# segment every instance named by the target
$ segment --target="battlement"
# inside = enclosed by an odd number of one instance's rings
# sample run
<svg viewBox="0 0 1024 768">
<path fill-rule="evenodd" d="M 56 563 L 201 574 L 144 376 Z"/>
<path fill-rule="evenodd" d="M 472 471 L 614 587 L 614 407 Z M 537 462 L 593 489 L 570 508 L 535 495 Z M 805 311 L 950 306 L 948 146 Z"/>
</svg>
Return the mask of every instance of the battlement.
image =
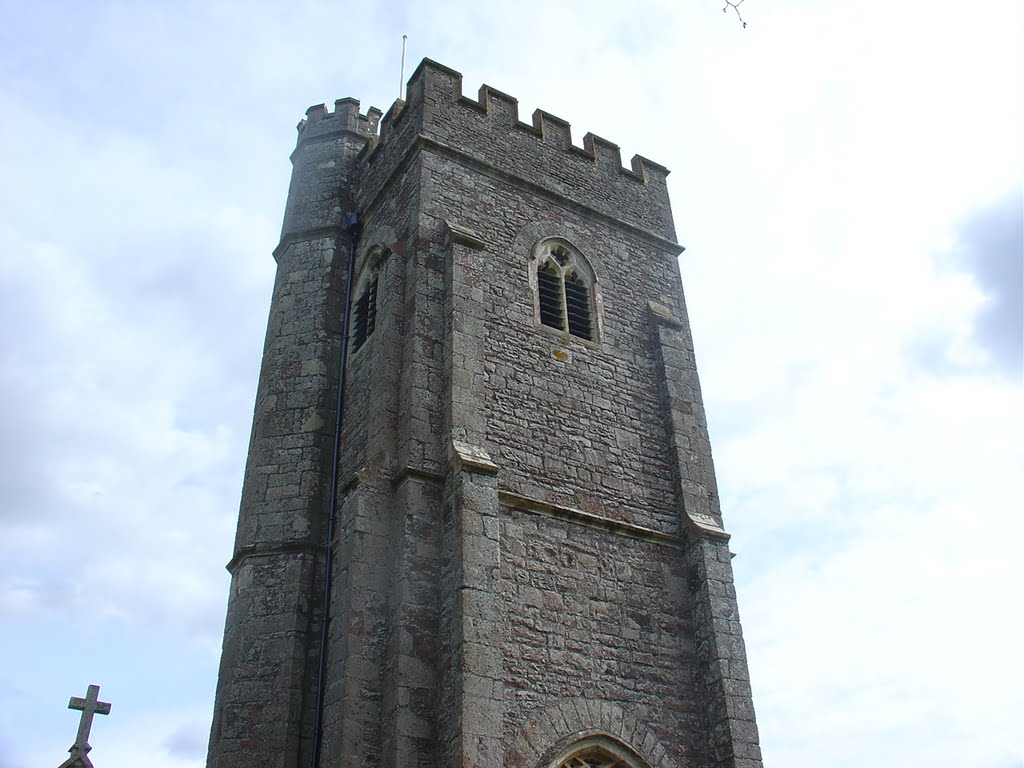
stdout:
<svg viewBox="0 0 1024 768">
<path fill-rule="evenodd" d="M 476 99 L 463 95 L 463 78 L 461 73 L 425 57 L 410 78 L 408 88 L 409 100 L 426 97 L 445 99 L 470 112 L 485 116 L 510 129 L 562 149 L 567 153 L 588 159 L 600 168 L 616 171 L 633 180 L 647 182 L 653 176 L 662 179 L 670 173 L 666 167 L 638 154 L 632 156 L 629 169 L 623 166 L 619 146 L 613 142 L 589 132 L 583 136 L 582 146 L 573 145 L 571 124 L 566 120 L 540 109 L 534 110 L 530 123 L 519 120 L 518 99 L 487 84 L 480 85 Z"/>
<path fill-rule="evenodd" d="M 342 131 L 353 133 L 363 138 L 372 139 L 377 136 L 379 123 L 383 112 L 375 107 L 370 107 L 365 115 L 360 113 L 360 103 L 358 99 L 349 97 L 336 100 L 333 112 L 328 110 L 325 104 L 311 106 L 306 111 L 306 117 L 298 123 L 297 128 L 300 142 L 316 136 Z"/>
<path fill-rule="evenodd" d="M 574 144 L 570 122 L 538 108 L 529 123 L 519 120 L 518 99 L 488 85 L 481 85 L 475 99 L 463 95 L 463 79 L 461 73 L 425 57 L 408 80 L 406 101 L 396 100 L 385 115 L 375 107 L 360 115 L 358 99 L 338 99 L 332 113 L 322 104 L 310 108 L 299 125 L 299 144 L 334 133 L 344 133 L 367 140 L 358 161 L 362 169 L 361 198 L 369 203 L 415 144 L 494 174 L 525 183 L 675 242 L 666 181 L 668 168 L 640 155 L 633 155 L 628 168 L 623 165 L 619 145 L 592 133 L 584 134 L 581 146 Z"/>
<path fill-rule="evenodd" d="M 486 84 L 480 86 L 476 99 L 465 96 L 462 89 L 463 79 L 461 73 L 425 57 L 408 81 L 408 101 L 396 101 L 383 118 L 380 136 L 381 141 L 387 141 L 387 127 L 403 118 L 407 107 L 415 108 L 425 99 L 434 103 L 440 97 L 472 113 L 494 120 L 497 124 L 539 140 L 543 143 L 560 148 L 568 154 L 588 159 L 600 168 L 621 173 L 625 177 L 646 183 L 653 177 L 662 181 L 670 172 L 665 166 L 638 154 L 632 156 L 629 169 L 623 166 L 619 145 L 590 132 L 584 135 L 581 146 L 573 145 L 571 124 L 566 120 L 540 109 L 534 110 L 530 124 L 519 120 L 518 99 Z"/>
</svg>

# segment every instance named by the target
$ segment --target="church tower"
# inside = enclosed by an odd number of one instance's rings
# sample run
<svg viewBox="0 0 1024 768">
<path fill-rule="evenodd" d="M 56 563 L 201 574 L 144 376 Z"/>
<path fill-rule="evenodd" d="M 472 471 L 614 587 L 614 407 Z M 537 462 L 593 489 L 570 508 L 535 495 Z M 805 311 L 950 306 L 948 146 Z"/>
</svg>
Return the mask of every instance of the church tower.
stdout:
<svg viewBox="0 0 1024 768">
<path fill-rule="evenodd" d="M 590 133 L 575 147 L 568 122 L 538 110 L 530 123 L 519 122 L 516 99 L 484 85 L 477 99 L 463 97 L 461 74 L 425 59 L 409 80 L 407 98 L 384 115 L 351 99 L 309 109 L 299 128 L 257 397 L 231 573 L 232 578 L 208 766 L 219 768 L 759 768 L 761 761 L 731 568 L 677 260 L 679 255 L 662 166 L 638 156 L 624 169 L 617 146 Z"/>
</svg>

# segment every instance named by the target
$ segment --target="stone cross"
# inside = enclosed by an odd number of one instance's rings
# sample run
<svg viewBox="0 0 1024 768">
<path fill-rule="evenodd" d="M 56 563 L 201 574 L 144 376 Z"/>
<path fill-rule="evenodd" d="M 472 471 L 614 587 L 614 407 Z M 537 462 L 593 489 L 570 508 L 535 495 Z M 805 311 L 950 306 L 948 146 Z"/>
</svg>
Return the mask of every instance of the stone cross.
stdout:
<svg viewBox="0 0 1024 768">
<path fill-rule="evenodd" d="M 86 698 L 71 697 L 68 708 L 82 711 L 76 741 L 69 751 L 73 753 L 77 751 L 83 756 L 91 749 L 88 740 L 92 725 L 92 721 L 95 714 L 108 715 L 111 709 L 111 703 L 98 701 L 99 685 L 89 685 Z"/>
</svg>

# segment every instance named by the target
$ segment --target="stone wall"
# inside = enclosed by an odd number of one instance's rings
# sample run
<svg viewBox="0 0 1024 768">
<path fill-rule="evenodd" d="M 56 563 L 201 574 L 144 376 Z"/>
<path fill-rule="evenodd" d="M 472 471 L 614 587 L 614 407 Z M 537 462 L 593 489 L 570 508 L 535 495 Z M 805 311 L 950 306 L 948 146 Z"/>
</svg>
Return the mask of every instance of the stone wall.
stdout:
<svg viewBox="0 0 1024 768">
<path fill-rule="evenodd" d="M 701 723 L 693 679 L 694 631 L 690 623 L 684 568 L 678 548 L 647 542 L 506 507 L 502 511 L 502 593 L 507 711 L 503 734 L 510 750 L 533 715 L 549 709 L 563 700 L 580 698 L 613 704 L 637 721 L 645 723 L 669 755 L 671 765 L 694 765 Z M 653 753 L 636 744 L 634 748 L 653 761 Z"/>
</svg>

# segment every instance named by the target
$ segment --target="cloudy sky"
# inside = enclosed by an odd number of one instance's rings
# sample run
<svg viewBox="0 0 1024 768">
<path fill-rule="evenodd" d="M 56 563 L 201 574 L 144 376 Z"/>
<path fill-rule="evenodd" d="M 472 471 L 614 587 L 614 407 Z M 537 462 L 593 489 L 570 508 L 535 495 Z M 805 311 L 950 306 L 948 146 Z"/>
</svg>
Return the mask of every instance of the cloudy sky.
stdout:
<svg viewBox="0 0 1024 768">
<path fill-rule="evenodd" d="M 195 768 L 203 764 L 228 583 L 227 573 L 264 327 L 297 122 L 308 106 L 346 96 L 386 109 L 398 94 L 401 33 L 409 33 L 411 67 L 426 55 L 463 72 L 467 94 L 485 82 L 518 97 L 525 120 L 537 106 L 572 121 L 576 142 L 589 130 L 668 166 L 687 292 L 734 561 L 766 765 L 773 768 L 1024 767 L 1024 647 L 1022 321 L 1022 10 L 1019 1 L 748 0 L 742 7 L 747 29 L 716 0 L 437 2 L 133 2 L 0 0 L 0 684 L 0 768 L 58 765 L 78 728 L 66 701 L 95 681 L 114 711 L 94 724 L 92 757 L 99 768 Z"/>
</svg>

